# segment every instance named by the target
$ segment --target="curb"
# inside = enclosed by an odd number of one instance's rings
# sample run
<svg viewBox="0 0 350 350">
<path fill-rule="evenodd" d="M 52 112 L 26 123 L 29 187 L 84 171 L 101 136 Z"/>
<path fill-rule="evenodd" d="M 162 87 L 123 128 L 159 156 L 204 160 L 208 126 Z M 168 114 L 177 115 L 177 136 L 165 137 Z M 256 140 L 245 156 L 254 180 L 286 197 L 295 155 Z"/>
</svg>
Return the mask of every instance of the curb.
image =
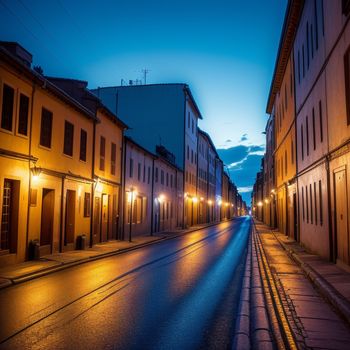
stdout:
<svg viewBox="0 0 350 350">
<path fill-rule="evenodd" d="M 251 320 L 250 311 L 250 301 L 251 279 L 251 264 L 252 258 L 251 254 L 252 246 L 252 232 L 251 232 L 248 239 L 248 247 L 246 259 L 245 264 L 244 275 L 242 283 L 242 289 L 240 297 L 236 322 L 233 341 L 232 346 L 232 350 L 241 349 L 251 349 L 250 334 L 250 324 Z"/>
<path fill-rule="evenodd" d="M 230 220 L 213 223 L 203 227 L 194 229 L 190 229 L 171 236 L 164 236 L 157 239 L 153 241 L 139 244 L 132 247 L 125 248 L 110 252 L 100 254 L 100 255 L 90 257 L 69 263 L 61 263 L 61 265 L 52 267 L 48 267 L 41 270 L 33 273 L 25 274 L 17 278 L 4 278 L 6 282 L 0 284 L 0 290 L 22 283 L 57 272 L 73 267 L 89 262 L 98 260 L 112 256 L 122 254 L 151 245 L 155 244 L 159 244 L 161 242 L 177 238 L 193 232 L 208 228 L 219 224 L 224 222 L 233 221 L 235 218 L 230 219 Z"/>
<path fill-rule="evenodd" d="M 283 248 L 287 253 L 297 264 L 303 271 L 304 273 L 320 293 L 336 310 L 347 323 L 350 324 L 350 302 L 346 299 L 328 282 L 317 272 L 307 263 L 303 261 L 293 249 L 288 249 L 280 239 L 275 235 L 276 238 Z"/>
</svg>

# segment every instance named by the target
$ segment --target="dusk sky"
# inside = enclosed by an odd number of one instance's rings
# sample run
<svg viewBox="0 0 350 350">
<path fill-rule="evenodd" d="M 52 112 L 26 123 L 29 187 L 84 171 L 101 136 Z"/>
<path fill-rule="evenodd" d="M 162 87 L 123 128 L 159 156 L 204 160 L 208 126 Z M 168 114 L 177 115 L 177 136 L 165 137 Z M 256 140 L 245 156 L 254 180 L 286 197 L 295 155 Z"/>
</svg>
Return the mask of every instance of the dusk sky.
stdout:
<svg viewBox="0 0 350 350">
<path fill-rule="evenodd" d="M 199 126 L 210 134 L 223 160 L 230 167 L 230 176 L 241 191 L 245 200 L 250 204 L 250 192 L 264 149 L 265 137 L 263 133 L 267 118 L 265 109 L 287 1 L 283 0 L 229 1 L 110 1 L 54 0 L 50 1 L 32 0 L 29 5 L 27 0 L 0 0 L 0 40 L 17 41 L 33 55 L 34 65 L 40 65 L 46 75 L 66 77 L 87 80 L 90 88 L 111 85 L 120 85 L 121 80 L 142 79 L 141 69 L 148 68 L 147 83 L 188 83 L 204 117 Z"/>
</svg>

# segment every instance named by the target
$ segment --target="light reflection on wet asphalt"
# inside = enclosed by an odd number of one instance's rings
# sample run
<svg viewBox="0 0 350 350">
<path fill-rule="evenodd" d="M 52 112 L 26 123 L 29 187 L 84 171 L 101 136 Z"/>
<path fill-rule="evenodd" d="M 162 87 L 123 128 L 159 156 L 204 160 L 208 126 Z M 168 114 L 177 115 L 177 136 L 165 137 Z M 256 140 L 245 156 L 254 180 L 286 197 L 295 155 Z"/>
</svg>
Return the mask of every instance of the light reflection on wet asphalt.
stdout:
<svg viewBox="0 0 350 350">
<path fill-rule="evenodd" d="M 157 244 L 127 253 L 85 264 L 1 291 L 0 296 L 1 324 L 0 340 L 9 339 L 0 346 L 5 349 L 178 349 L 230 349 L 240 288 L 248 235 L 250 228 L 250 218 L 243 217 Z"/>
</svg>

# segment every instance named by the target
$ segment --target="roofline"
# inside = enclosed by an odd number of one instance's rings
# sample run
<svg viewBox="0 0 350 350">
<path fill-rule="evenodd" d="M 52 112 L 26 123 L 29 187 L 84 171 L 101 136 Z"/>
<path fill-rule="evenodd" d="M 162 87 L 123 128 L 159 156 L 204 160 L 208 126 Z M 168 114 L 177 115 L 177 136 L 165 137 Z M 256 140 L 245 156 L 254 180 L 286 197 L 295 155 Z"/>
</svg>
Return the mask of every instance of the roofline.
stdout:
<svg viewBox="0 0 350 350">
<path fill-rule="evenodd" d="M 48 80 L 52 79 L 53 80 L 69 81 L 81 83 L 85 85 L 84 90 L 85 88 L 85 92 L 92 96 L 98 103 L 99 104 L 97 108 L 103 111 L 103 113 L 107 114 L 107 116 L 115 121 L 124 129 L 129 129 L 128 125 L 124 123 L 121 119 L 117 117 L 117 115 L 112 112 L 106 105 L 104 105 L 101 99 L 90 91 L 91 90 L 87 88 L 88 84 L 88 81 L 77 79 L 71 78 L 57 77 L 49 76 L 45 76 Z"/>
<path fill-rule="evenodd" d="M 127 142 L 129 142 L 133 144 L 140 149 L 145 152 L 149 154 L 153 159 L 157 159 L 157 155 L 156 155 L 142 146 L 131 138 L 131 137 L 124 135 L 124 140 Z"/>
<path fill-rule="evenodd" d="M 220 158 L 217 152 L 217 150 L 209 134 L 198 127 L 198 132 L 205 136 L 208 140 L 214 151 L 217 157 Z"/>
<path fill-rule="evenodd" d="M 151 84 L 131 85 L 119 85 L 103 87 L 99 87 L 90 90 L 98 92 L 99 90 L 106 89 L 114 88 L 115 89 L 138 88 L 150 87 L 155 86 L 182 86 L 187 93 L 187 94 L 190 98 L 193 105 L 196 110 L 197 114 L 198 112 L 199 119 L 203 119 L 202 115 L 196 102 L 193 96 L 188 84 L 184 83 L 160 83 L 156 84 Z"/>
<path fill-rule="evenodd" d="M 48 90 L 62 100 L 76 109 L 89 118 L 98 121 L 94 114 L 88 109 L 77 101 L 64 91 L 55 85 L 43 76 L 36 72 L 32 69 L 21 62 L 18 58 L 13 55 L 0 44 L 0 58 L 9 64 L 18 71 L 19 70 L 28 78 L 38 84 L 43 88 Z"/>
<path fill-rule="evenodd" d="M 272 82 L 271 83 L 266 109 L 266 113 L 271 114 L 274 103 L 276 94 L 280 89 L 285 71 L 292 49 L 296 33 L 304 4 L 304 0 L 288 0 L 288 2 L 281 34 L 278 51 L 275 64 Z"/>
</svg>

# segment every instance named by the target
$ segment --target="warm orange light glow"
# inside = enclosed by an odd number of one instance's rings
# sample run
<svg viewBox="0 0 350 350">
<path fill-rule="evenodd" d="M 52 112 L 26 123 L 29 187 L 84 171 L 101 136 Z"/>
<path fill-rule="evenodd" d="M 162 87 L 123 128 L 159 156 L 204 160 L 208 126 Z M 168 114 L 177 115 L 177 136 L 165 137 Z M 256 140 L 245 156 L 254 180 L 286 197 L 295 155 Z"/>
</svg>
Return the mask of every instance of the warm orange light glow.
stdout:
<svg viewBox="0 0 350 350">
<path fill-rule="evenodd" d="M 257 204 L 260 208 L 263 204 L 260 200 Z"/>
<path fill-rule="evenodd" d="M 202 197 L 200 197 L 200 201 L 203 201 L 205 199 Z"/>
<path fill-rule="evenodd" d="M 197 203 L 198 202 L 198 198 L 197 197 L 193 197 L 192 199 L 193 203 Z"/>
<path fill-rule="evenodd" d="M 165 195 L 164 194 L 160 194 L 157 199 L 159 203 L 160 203 L 164 202 L 165 198 Z"/>
<path fill-rule="evenodd" d="M 212 200 L 208 200 L 208 204 L 211 205 L 212 205 Z"/>
</svg>

